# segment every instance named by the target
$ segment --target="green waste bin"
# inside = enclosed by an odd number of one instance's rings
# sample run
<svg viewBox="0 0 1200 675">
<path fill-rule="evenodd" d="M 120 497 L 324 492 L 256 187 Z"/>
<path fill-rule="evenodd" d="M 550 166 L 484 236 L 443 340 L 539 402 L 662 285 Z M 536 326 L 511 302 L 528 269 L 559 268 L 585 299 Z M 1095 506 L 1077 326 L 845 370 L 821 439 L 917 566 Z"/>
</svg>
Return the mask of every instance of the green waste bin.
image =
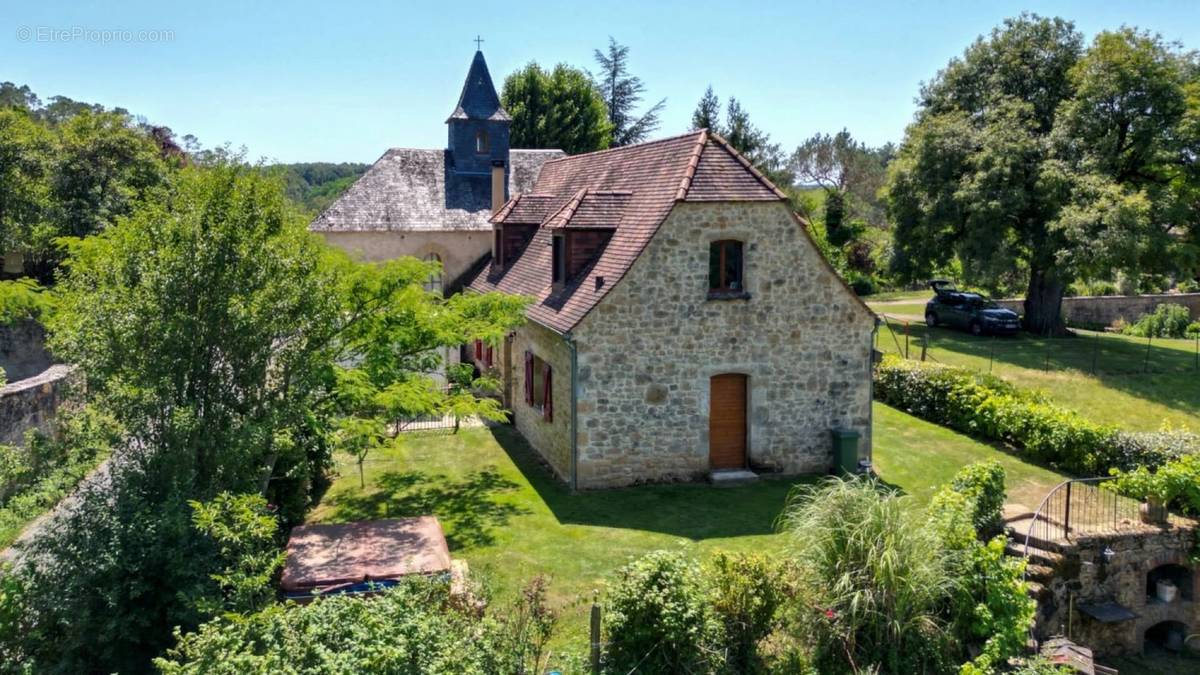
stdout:
<svg viewBox="0 0 1200 675">
<path fill-rule="evenodd" d="M 847 429 L 833 429 L 831 432 L 835 459 L 840 472 L 855 474 L 859 469 L 859 457 L 858 448 L 860 435 L 857 430 Z"/>
</svg>

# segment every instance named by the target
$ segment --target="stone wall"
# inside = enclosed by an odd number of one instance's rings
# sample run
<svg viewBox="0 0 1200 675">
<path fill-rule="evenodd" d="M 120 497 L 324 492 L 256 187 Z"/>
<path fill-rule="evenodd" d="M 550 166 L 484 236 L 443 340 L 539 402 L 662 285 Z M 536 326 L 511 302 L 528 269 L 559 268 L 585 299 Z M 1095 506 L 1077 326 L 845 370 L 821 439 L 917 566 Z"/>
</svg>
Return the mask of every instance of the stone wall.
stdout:
<svg viewBox="0 0 1200 675">
<path fill-rule="evenodd" d="M 10 382 L 15 382 L 40 373 L 50 367 L 52 359 L 45 347 L 45 331 L 40 323 L 27 319 L 8 326 L 0 325 L 0 369 L 4 369 L 6 378 Z"/>
<path fill-rule="evenodd" d="M 536 323 L 529 322 L 517 330 L 506 343 L 504 361 L 507 376 L 506 391 L 511 392 L 506 403 L 512 411 L 514 424 L 523 437 L 538 451 L 560 479 L 567 481 L 570 475 L 571 369 L 570 351 L 562 336 Z M 527 349 L 551 366 L 553 414 L 551 422 L 543 419 L 542 409 L 526 404 L 524 373 L 524 354 Z"/>
<path fill-rule="evenodd" d="M 59 406 L 66 397 L 68 389 L 76 379 L 72 377 L 73 368 L 65 365 L 54 365 L 36 376 L 10 383 L 0 389 L 0 444 L 19 444 L 23 442 L 26 431 L 33 429 L 47 431 Z"/>
<path fill-rule="evenodd" d="M 1200 320 L 1200 293 L 1187 293 L 1185 294 L 1163 294 L 1128 296 L 1069 297 L 1063 299 L 1063 315 L 1068 322 L 1075 325 L 1110 325 L 1119 319 L 1132 323 L 1144 314 L 1152 313 L 1159 304 L 1178 304 L 1188 308 L 1193 320 Z M 1022 299 L 1006 299 L 996 301 L 1001 305 L 1021 314 L 1024 312 Z"/>
<path fill-rule="evenodd" d="M 327 243 L 359 256 L 366 261 L 379 261 L 393 259 L 404 256 L 423 258 L 430 253 L 436 253 L 443 261 L 444 273 L 443 279 L 448 289 L 457 281 L 485 255 L 491 251 L 492 230 L 478 231 L 336 231 L 319 233 Z"/>
<path fill-rule="evenodd" d="M 1062 558 L 1053 577 L 1040 598 L 1035 632 L 1039 639 L 1070 632 L 1069 638 L 1093 649 L 1098 656 L 1111 656 L 1141 653 L 1146 631 L 1162 621 L 1178 621 L 1188 626 L 1191 633 L 1200 632 L 1200 607 L 1195 596 L 1168 604 L 1152 600 L 1156 589 L 1148 587 L 1147 578 L 1150 571 L 1164 564 L 1174 564 L 1186 567 L 1192 580 L 1193 593 L 1200 591 L 1200 576 L 1190 558 L 1195 546 L 1196 523 L 1181 520 L 1172 527 L 1141 527 L 1131 532 L 1081 537 L 1058 549 Z M 1111 602 L 1117 603 L 1135 613 L 1137 618 L 1113 623 L 1101 623 L 1079 611 L 1081 605 Z M 1106 559 L 1104 549 L 1112 550 L 1112 558 Z"/>
<path fill-rule="evenodd" d="M 709 472 L 709 378 L 722 373 L 748 374 L 748 455 L 752 467 L 789 473 L 824 473 L 834 464 L 829 430 L 836 427 L 855 428 L 862 436 L 860 455 L 870 453 L 870 348 L 874 317 L 836 277 L 783 203 L 679 203 L 629 271 L 575 330 L 578 347 L 578 479 L 580 487 L 604 487 L 648 482 L 697 479 Z M 709 242 L 722 239 L 743 240 L 746 299 L 708 299 Z"/>
</svg>

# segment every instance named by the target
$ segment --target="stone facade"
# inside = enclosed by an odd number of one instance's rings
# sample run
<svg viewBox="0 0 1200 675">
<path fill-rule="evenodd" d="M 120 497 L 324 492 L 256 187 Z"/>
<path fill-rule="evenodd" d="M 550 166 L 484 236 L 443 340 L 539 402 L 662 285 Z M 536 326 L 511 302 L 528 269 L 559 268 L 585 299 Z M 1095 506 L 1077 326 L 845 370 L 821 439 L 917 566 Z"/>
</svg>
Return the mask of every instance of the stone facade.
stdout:
<svg viewBox="0 0 1200 675">
<path fill-rule="evenodd" d="M 430 253 L 438 255 L 443 264 L 443 280 L 447 293 L 457 289 L 455 285 L 461 286 L 463 275 L 472 270 L 491 249 L 491 230 L 465 231 L 412 230 L 408 231 L 320 231 L 321 236 L 330 244 L 359 257 L 366 261 L 381 261 L 410 256 L 423 259 Z"/>
<path fill-rule="evenodd" d="M 45 346 L 45 331 L 40 323 L 27 319 L 8 326 L 0 326 L 0 369 L 4 370 L 6 378 L 10 383 L 34 376 L 51 366 L 52 358 Z"/>
<path fill-rule="evenodd" d="M 837 278 L 782 202 L 678 203 L 628 272 L 574 331 L 577 348 L 577 485 L 583 489 L 701 478 L 709 472 L 709 385 L 714 374 L 737 373 L 748 375 L 748 458 L 752 468 L 789 473 L 822 473 L 833 467 L 830 429 L 847 427 L 861 433 L 860 455 L 870 454 L 870 349 L 874 317 Z M 511 342 L 513 393 L 510 399 L 518 429 L 564 479 L 570 476 L 570 352 L 563 337 L 532 322 L 517 332 Z M 708 244 L 725 238 L 743 241 L 746 298 L 708 299 Z M 522 355 L 528 345 L 554 368 L 555 421 L 547 423 L 523 402 Z"/>
<path fill-rule="evenodd" d="M 1062 309 L 1064 318 L 1071 324 L 1083 326 L 1109 326 L 1119 319 L 1132 323 L 1145 314 L 1152 313 L 1159 304 L 1178 304 L 1188 308 L 1194 321 L 1200 318 L 1200 293 L 1188 293 L 1186 294 L 1163 294 L 1128 296 L 1069 297 L 1063 299 Z M 1023 314 L 1023 299 L 1006 299 L 997 301 L 1000 305 Z"/>
<path fill-rule="evenodd" d="M 538 452 L 559 478 L 567 482 L 570 476 L 571 448 L 571 362 L 570 349 L 562 336 L 538 324 L 529 322 L 517 330 L 505 344 L 503 362 L 507 403 L 513 414 L 513 423 L 521 434 Z M 524 354 L 527 349 L 551 367 L 553 413 L 551 421 L 545 421 L 541 408 L 531 406 L 526 402 L 524 372 Z"/>
<path fill-rule="evenodd" d="M 0 389 L 0 444 L 14 445 L 23 443 L 26 432 L 33 429 L 47 431 L 59 407 L 67 396 L 69 387 L 78 380 L 72 376 L 73 368 L 65 365 L 54 365 L 36 376 L 10 383 Z"/>
<path fill-rule="evenodd" d="M 1200 632 L 1200 607 L 1193 593 L 1200 589 L 1200 576 L 1191 558 L 1196 542 L 1196 523 L 1181 520 L 1170 527 L 1141 527 L 1129 532 L 1081 537 L 1057 548 L 1062 560 L 1057 563 L 1054 576 L 1040 595 L 1035 632 L 1039 639 L 1069 632 L 1068 638 L 1093 649 L 1097 656 L 1111 656 L 1141 653 L 1148 630 L 1166 621 L 1174 621 L 1186 626 L 1189 634 Z M 1149 582 L 1150 574 L 1165 565 L 1175 566 L 1187 579 L 1178 599 L 1169 604 L 1155 600 L 1155 589 Z M 1131 610 L 1137 618 L 1113 623 L 1101 623 L 1079 611 L 1081 605 L 1102 603 L 1111 601 Z M 1111 549 L 1112 555 L 1106 560 L 1104 549 Z"/>
</svg>

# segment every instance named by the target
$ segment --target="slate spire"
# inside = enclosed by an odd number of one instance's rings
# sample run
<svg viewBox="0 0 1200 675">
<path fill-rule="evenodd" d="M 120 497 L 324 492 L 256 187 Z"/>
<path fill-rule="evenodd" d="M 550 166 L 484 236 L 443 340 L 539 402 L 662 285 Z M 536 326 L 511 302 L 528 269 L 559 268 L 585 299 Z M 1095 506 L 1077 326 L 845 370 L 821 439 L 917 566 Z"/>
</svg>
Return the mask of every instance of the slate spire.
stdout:
<svg viewBox="0 0 1200 675">
<path fill-rule="evenodd" d="M 471 64 L 456 108 L 447 121 L 456 120 L 469 120 L 510 121 L 512 117 L 502 108 L 482 52 L 477 49 Z"/>
</svg>

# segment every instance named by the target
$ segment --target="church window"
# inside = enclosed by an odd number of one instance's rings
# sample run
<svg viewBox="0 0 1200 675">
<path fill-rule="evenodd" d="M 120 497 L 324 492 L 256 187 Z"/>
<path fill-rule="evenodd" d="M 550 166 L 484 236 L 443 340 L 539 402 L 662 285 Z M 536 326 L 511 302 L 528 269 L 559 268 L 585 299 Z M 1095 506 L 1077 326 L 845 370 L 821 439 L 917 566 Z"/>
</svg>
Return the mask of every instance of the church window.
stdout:
<svg viewBox="0 0 1200 675">
<path fill-rule="evenodd" d="M 424 256 L 425 261 L 437 264 L 437 270 L 431 272 L 424 284 L 425 291 L 441 293 L 443 290 L 443 264 L 439 255 L 435 253 L 431 252 Z"/>
<path fill-rule="evenodd" d="M 489 152 L 489 146 L 488 135 L 486 131 L 481 129 L 476 132 L 475 141 L 476 146 L 475 149 L 476 153 L 484 154 Z"/>
</svg>

